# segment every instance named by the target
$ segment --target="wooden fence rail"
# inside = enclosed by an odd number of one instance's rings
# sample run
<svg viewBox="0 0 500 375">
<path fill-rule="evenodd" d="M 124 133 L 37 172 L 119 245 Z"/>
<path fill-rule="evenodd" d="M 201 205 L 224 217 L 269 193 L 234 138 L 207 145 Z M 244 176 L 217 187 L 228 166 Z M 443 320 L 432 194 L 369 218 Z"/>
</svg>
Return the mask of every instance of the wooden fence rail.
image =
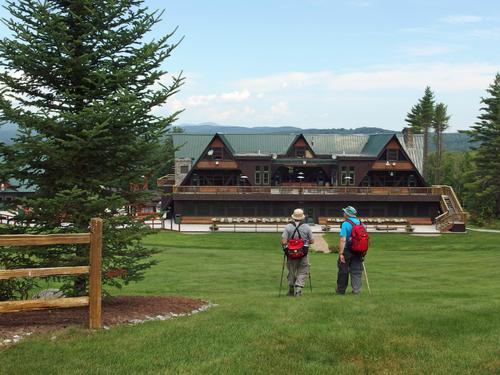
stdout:
<svg viewBox="0 0 500 375">
<path fill-rule="evenodd" d="M 52 276 L 59 275 L 74 275 L 89 274 L 89 296 L 68 298 L 13 301 L 6 301 L 0 302 L 0 313 L 51 308 L 63 308 L 89 306 L 89 329 L 97 329 L 102 327 L 101 298 L 102 233 L 102 219 L 92 218 L 90 225 L 90 233 L 39 235 L 0 235 L 0 246 L 34 246 L 68 244 L 90 244 L 90 266 L 15 269 L 0 270 L 0 280 L 16 278 Z"/>
</svg>

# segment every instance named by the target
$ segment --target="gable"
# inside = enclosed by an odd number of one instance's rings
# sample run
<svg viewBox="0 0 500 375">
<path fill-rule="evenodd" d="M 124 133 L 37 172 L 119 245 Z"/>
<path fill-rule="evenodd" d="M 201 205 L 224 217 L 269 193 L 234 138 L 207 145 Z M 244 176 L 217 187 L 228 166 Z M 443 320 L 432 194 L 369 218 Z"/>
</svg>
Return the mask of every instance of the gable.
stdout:
<svg viewBox="0 0 500 375">
<path fill-rule="evenodd" d="M 315 154 L 314 152 L 303 135 L 299 135 L 290 146 L 287 151 L 286 155 L 289 157 L 302 158 L 314 158 Z"/>
<path fill-rule="evenodd" d="M 305 134 L 303 137 L 316 155 L 342 155 L 363 156 L 376 158 L 388 143 L 395 144 L 393 140 L 394 134 L 360 135 L 326 134 Z M 231 148 L 234 156 L 241 154 L 269 154 L 286 155 L 292 143 L 301 139 L 297 135 L 291 134 L 219 134 L 220 139 Z M 194 161 L 198 160 L 210 142 L 214 139 L 214 135 L 202 134 L 190 134 L 180 133 L 171 135 L 174 144 L 176 158 L 188 158 Z M 403 134 L 397 133 L 396 137 L 400 145 L 420 173 L 422 169 L 423 153 L 423 135 L 415 134 L 412 146 L 405 145 Z"/>
<path fill-rule="evenodd" d="M 233 160 L 234 158 L 233 153 L 230 147 L 216 134 L 212 140 L 208 145 L 205 150 L 200 157 L 200 160 Z"/>
</svg>

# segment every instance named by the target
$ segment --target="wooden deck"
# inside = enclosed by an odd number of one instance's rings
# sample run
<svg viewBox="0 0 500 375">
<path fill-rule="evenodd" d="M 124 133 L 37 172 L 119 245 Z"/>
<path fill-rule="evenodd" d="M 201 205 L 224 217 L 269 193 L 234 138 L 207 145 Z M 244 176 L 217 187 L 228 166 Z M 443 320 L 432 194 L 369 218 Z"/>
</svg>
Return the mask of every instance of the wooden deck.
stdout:
<svg viewBox="0 0 500 375">
<path fill-rule="evenodd" d="M 286 195 L 293 194 L 330 195 L 341 194 L 364 195 L 443 195 L 443 190 L 441 186 L 425 187 L 347 187 L 337 186 L 333 187 L 321 186 L 316 186 L 288 185 L 286 186 L 177 186 L 173 188 L 173 194 L 267 194 Z"/>
</svg>

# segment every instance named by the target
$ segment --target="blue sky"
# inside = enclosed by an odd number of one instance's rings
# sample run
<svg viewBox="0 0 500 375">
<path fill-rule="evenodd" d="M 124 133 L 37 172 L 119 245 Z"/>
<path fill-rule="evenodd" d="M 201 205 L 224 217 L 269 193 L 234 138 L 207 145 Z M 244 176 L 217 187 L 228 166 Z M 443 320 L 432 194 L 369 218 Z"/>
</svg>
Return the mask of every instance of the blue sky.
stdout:
<svg viewBox="0 0 500 375">
<path fill-rule="evenodd" d="M 179 26 L 176 37 L 186 37 L 164 66 L 173 75 L 183 70 L 187 81 L 179 94 L 156 112 L 166 114 L 181 108 L 186 109 L 180 117 L 179 123 L 217 122 L 223 124 L 251 126 L 264 125 L 274 126 L 283 125 L 324 128 L 372 126 L 401 130 L 407 112 L 423 93 L 426 85 L 433 87 L 437 100 L 449 105 L 451 131 L 468 128 L 476 119 L 480 106 L 479 100 L 500 68 L 500 2 L 496 0 L 465 1 L 461 0 L 302 0 L 255 0 L 251 1 L 199 0 L 145 0 L 150 9 L 166 9 L 163 19 L 150 36 L 159 36 Z"/>
<path fill-rule="evenodd" d="M 182 92 L 162 110 L 186 108 L 179 121 L 192 123 L 210 121 L 226 124 L 253 126 L 260 125 L 288 125 L 325 128 L 338 127 L 376 126 L 397 130 L 403 127 L 406 113 L 422 94 L 427 84 L 435 90 L 436 98 L 449 106 L 451 130 L 466 129 L 474 122 L 479 112 L 480 99 L 500 68 L 500 4 L 498 0 L 463 1 L 433 0 L 386 1 L 380 0 L 343 0 L 331 1 L 315 0 L 221 1 L 149 1 L 150 8 L 166 8 L 166 13 L 159 29 L 166 31 L 178 24 L 178 37 L 185 35 L 184 40 L 167 65 L 171 72 L 184 70 L 187 80 Z"/>
</svg>

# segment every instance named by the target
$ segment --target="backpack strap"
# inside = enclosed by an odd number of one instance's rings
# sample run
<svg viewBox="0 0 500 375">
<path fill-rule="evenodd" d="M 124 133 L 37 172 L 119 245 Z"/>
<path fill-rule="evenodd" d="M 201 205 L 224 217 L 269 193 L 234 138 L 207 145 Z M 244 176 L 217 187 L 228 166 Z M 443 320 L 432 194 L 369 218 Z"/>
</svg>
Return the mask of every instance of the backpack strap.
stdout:
<svg viewBox="0 0 500 375">
<path fill-rule="evenodd" d="M 298 232 L 299 227 L 303 224 L 302 222 L 297 225 L 294 224 L 295 229 L 293 233 L 292 234 L 291 239 L 293 239 L 295 235 L 296 232 L 298 234 L 298 238 L 301 239 L 302 239 L 300 232 L 299 230 Z"/>
<path fill-rule="evenodd" d="M 347 239 L 346 239 L 348 242 L 351 241 L 352 237 L 352 230 L 353 230 L 355 225 L 357 225 L 354 222 L 347 218 L 346 217 L 346 222 L 350 223 L 352 227 L 351 232 L 351 236 Z M 361 221 L 360 222 L 361 224 Z"/>
<path fill-rule="evenodd" d="M 346 218 L 346 221 L 350 223 L 353 227 L 356 225 L 362 225 L 362 224 L 361 220 L 357 219 L 361 222 L 358 224 L 356 224 L 349 219 Z"/>
</svg>

